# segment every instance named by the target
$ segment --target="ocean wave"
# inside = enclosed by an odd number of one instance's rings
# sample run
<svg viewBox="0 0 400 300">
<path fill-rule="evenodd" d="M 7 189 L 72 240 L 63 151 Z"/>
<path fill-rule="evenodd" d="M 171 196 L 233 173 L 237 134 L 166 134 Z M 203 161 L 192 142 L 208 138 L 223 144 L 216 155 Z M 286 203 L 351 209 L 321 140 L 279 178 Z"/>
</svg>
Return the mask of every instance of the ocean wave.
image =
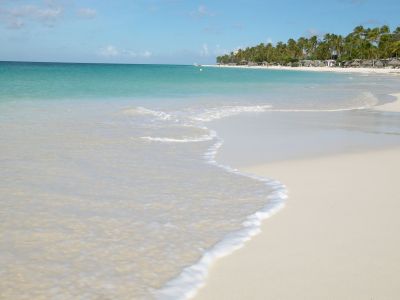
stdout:
<svg viewBox="0 0 400 300">
<path fill-rule="evenodd" d="M 175 143 L 187 143 L 200 142 L 209 141 L 213 140 L 216 136 L 216 132 L 211 130 L 210 129 L 210 133 L 206 135 L 204 135 L 197 137 L 188 137 L 176 138 L 158 137 L 154 137 L 146 136 L 140 138 L 142 139 L 154 142 Z"/>
<path fill-rule="evenodd" d="M 358 99 L 360 105 L 349 106 L 351 107 L 333 108 L 292 108 L 294 109 L 286 108 L 281 108 L 270 105 L 242 106 L 226 106 L 218 108 L 209 108 L 204 111 L 190 117 L 190 119 L 195 121 L 202 122 L 209 122 L 220 119 L 237 115 L 244 113 L 251 113 L 274 112 L 335 112 L 356 110 L 367 109 L 376 105 L 380 102 L 373 94 L 369 92 L 365 92 L 360 95 Z"/>
<path fill-rule="evenodd" d="M 219 119 L 236 115 L 247 112 L 265 112 L 272 107 L 269 105 L 257 105 L 255 106 L 226 106 L 218 108 L 210 108 L 199 114 L 191 117 L 192 120 L 204 122 L 208 122 Z"/>
<path fill-rule="evenodd" d="M 171 115 L 161 111 L 157 111 L 148 109 L 143 107 L 138 107 L 134 108 L 129 108 L 122 111 L 123 114 L 134 116 L 137 115 L 150 115 L 162 120 L 171 120 L 172 118 L 172 116 Z"/>
<path fill-rule="evenodd" d="M 274 112 L 340 112 L 345 111 L 360 110 L 369 108 L 375 105 L 363 105 L 361 106 L 356 106 L 345 108 L 336 108 L 328 109 L 330 108 L 320 109 L 282 109 L 278 108 L 274 109 L 274 108 L 269 111 Z"/>
</svg>

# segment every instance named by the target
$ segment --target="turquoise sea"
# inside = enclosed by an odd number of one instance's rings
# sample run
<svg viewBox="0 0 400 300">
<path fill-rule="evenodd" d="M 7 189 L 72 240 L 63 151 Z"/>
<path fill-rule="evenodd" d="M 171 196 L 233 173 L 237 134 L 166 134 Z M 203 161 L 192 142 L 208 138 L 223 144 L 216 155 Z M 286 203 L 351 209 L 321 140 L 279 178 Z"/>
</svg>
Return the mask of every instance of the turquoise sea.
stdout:
<svg viewBox="0 0 400 300">
<path fill-rule="evenodd" d="M 400 144 L 400 122 L 397 115 L 373 111 L 373 106 L 395 100 L 389 94 L 400 91 L 400 78 L 392 76 L 239 69 L 165 65 L 127 65 L 0 62 L 0 266 L 0 299 L 184 299 L 192 295 L 203 282 L 210 264 L 216 259 L 233 251 L 258 232 L 261 221 L 284 206 L 288 187 L 274 179 L 262 178 L 240 172 L 239 167 L 258 163 L 369 147 L 374 148 Z"/>
</svg>

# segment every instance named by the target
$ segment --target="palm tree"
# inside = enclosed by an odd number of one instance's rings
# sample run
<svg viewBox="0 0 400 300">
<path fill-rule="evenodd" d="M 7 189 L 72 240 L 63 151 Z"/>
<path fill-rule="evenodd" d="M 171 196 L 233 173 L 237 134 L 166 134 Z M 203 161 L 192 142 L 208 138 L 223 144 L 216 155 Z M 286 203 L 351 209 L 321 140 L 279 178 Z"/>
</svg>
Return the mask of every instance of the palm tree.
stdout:
<svg viewBox="0 0 400 300">
<path fill-rule="evenodd" d="M 301 37 L 297 40 L 297 44 L 301 52 L 301 57 L 304 58 L 308 56 L 308 46 L 307 48 L 308 43 L 308 39 L 303 37 Z"/>
<path fill-rule="evenodd" d="M 329 59 L 334 50 L 337 54 L 341 61 L 359 58 L 367 58 L 372 59 L 383 58 L 387 58 L 400 55 L 400 28 L 398 26 L 392 33 L 387 25 L 374 28 L 365 28 L 362 26 L 355 27 L 352 32 L 345 37 L 339 35 L 328 33 L 320 41 L 316 35 L 309 38 L 301 37 L 296 41 L 290 38 L 286 43 L 280 42 L 273 46 L 270 42 L 266 45 L 262 43 L 254 47 L 248 47 L 217 58 L 217 61 L 223 63 L 235 62 L 237 63 L 243 60 L 249 61 L 260 62 L 264 61 L 271 62 L 287 63 L 306 58 L 313 59 Z"/>
<path fill-rule="evenodd" d="M 393 57 L 399 58 L 398 57 L 400 54 L 400 41 L 396 41 L 392 44 L 391 49 L 392 58 Z"/>
<path fill-rule="evenodd" d="M 300 58 L 302 54 L 301 51 L 301 50 L 294 39 L 289 39 L 287 43 L 288 53 L 292 59 L 296 59 Z"/>
<path fill-rule="evenodd" d="M 313 36 L 308 40 L 309 42 L 308 48 L 311 58 L 315 57 L 314 56 L 314 54 L 318 44 L 318 40 L 317 36 Z"/>
</svg>

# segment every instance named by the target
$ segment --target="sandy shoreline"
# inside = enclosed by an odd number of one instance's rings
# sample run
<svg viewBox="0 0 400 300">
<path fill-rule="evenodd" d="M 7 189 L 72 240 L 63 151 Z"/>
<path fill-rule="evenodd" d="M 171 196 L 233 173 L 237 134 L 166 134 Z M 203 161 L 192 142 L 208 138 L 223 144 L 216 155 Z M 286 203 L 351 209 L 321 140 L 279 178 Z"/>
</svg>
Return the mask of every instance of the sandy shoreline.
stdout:
<svg viewBox="0 0 400 300">
<path fill-rule="evenodd" d="M 286 208 L 263 224 L 262 233 L 246 244 L 246 246 L 229 256 L 218 261 L 211 270 L 205 287 L 198 292 L 196 299 L 266 299 L 267 294 L 269 299 L 396 299 L 400 294 L 398 275 L 400 271 L 400 236 L 398 232 L 400 225 L 398 214 L 400 203 L 396 187 L 400 172 L 400 148 L 354 154 L 344 154 L 312 159 L 274 163 L 250 167 L 245 170 L 262 176 L 270 176 L 283 182 L 289 187 L 289 198 Z"/>
<path fill-rule="evenodd" d="M 373 150 L 356 153 L 341 154 L 256 165 L 244 168 L 246 172 L 279 180 L 289 188 L 289 198 L 284 209 L 271 218 L 265 221 L 261 228 L 262 232 L 233 254 L 217 261 L 210 271 L 205 287 L 199 290 L 195 299 L 356 299 L 397 299 L 400 294 L 398 275 L 400 271 L 400 236 L 398 232 L 400 221 L 397 214 L 400 210 L 400 200 L 397 186 L 400 175 L 400 147 L 381 150 Z M 400 112 L 400 93 L 396 93 L 397 100 L 373 109 L 386 112 Z"/>
<path fill-rule="evenodd" d="M 374 74 L 379 74 L 400 75 L 400 69 L 378 68 L 351 68 L 329 67 L 298 67 L 276 66 L 239 66 L 217 65 L 202 65 L 205 67 L 228 68 L 254 69 L 277 70 L 301 71 L 324 72 L 350 73 Z"/>
</svg>

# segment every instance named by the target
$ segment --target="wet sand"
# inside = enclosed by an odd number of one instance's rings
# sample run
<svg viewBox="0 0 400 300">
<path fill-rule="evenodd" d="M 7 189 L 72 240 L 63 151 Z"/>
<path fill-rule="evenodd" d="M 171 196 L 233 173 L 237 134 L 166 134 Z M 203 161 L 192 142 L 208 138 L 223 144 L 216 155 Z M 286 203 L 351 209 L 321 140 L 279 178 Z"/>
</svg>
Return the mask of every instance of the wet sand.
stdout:
<svg viewBox="0 0 400 300">
<path fill-rule="evenodd" d="M 262 233 L 249 242 L 241 249 L 229 256 L 218 261 L 211 270 L 205 287 L 198 292 L 196 299 L 396 299 L 400 294 L 398 275 L 400 271 L 400 236 L 398 232 L 400 221 L 398 214 L 400 207 L 398 180 L 400 176 L 400 147 L 359 153 L 342 154 L 310 159 L 279 162 L 249 167 L 245 170 L 262 176 L 270 176 L 279 180 L 287 185 L 289 190 L 289 198 L 284 209 L 262 225 Z"/>
</svg>

